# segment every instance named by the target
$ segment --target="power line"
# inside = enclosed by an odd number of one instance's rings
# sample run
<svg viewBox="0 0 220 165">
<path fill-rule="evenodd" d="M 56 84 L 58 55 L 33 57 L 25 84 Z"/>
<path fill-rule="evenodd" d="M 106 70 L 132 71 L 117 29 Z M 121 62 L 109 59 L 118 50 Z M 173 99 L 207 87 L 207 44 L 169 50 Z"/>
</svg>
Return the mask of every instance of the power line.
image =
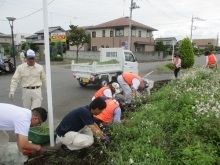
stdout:
<svg viewBox="0 0 220 165">
<path fill-rule="evenodd" d="M 41 8 L 32 13 L 22 17 L 16 19 L 16 20 L 20 20 L 28 17 L 35 14 L 36 13 L 42 10 L 44 8 Z M 56 0 L 52 0 L 52 1 L 47 4 L 49 5 Z M 0 20 L 3 21 L 8 21 L 6 20 Z"/>
</svg>

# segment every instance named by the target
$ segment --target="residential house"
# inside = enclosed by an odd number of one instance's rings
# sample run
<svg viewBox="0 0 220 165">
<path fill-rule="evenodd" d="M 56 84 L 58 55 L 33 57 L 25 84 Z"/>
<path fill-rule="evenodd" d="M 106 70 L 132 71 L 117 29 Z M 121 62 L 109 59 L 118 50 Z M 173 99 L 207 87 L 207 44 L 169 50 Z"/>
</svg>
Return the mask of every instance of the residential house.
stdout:
<svg viewBox="0 0 220 165">
<path fill-rule="evenodd" d="M 0 45 L 3 45 L 1 46 L 6 45 L 11 45 L 12 43 L 12 39 L 11 35 L 7 35 L 7 34 L 0 33 Z"/>
<path fill-rule="evenodd" d="M 165 38 L 156 38 L 155 40 L 155 44 L 159 42 L 163 42 L 163 45 L 168 45 L 172 46 L 177 44 L 177 39 L 174 37 L 169 37 Z"/>
<path fill-rule="evenodd" d="M 200 49 L 204 49 L 207 48 L 212 45 L 212 46 L 216 47 L 214 46 L 218 46 L 218 39 L 193 39 L 192 41 L 194 45 L 195 46 Z"/>
<path fill-rule="evenodd" d="M 35 33 L 36 35 L 36 36 L 34 35 L 30 38 L 28 39 L 33 39 L 33 42 L 31 43 L 34 43 L 38 45 L 39 46 L 39 50 L 38 53 L 40 54 L 40 58 L 43 62 L 45 58 L 44 55 L 44 48 L 45 50 L 44 43 L 44 29 L 41 30 Z M 53 27 L 49 27 L 48 32 L 49 30 L 49 36 L 51 37 L 53 34 L 64 33 L 66 34 L 66 31 L 62 28 L 60 26 L 57 26 Z M 50 39 L 51 41 L 51 38 Z"/>
<path fill-rule="evenodd" d="M 132 20 L 130 21 L 129 17 L 123 17 L 117 19 L 87 28 L 87 30 L 90 30 L 91 34 L 91 50 L 93 51 L 97 51 L 102 47 L 126 47 L 128 46 L 130 26 L 131 23 L 130 51 L 131 50 L 137 52 L 141 52 L 154 51 L 154 46 L 153 31 L 157 31 L 158 30 L 148 26 Z"/>
<path fill-rule="evenodd" d="M 27 42 L 28 42 L 32 43 L 38 39 L 37 35 L 35 34 L 33 35 L 31 35 L 25 38 Z"/>
<path fill-rule="evenodd" d="M 17 47 L 23 43 L 26 42 L 26 37 L 30 36 L 31 34 L 20 33 L 16 33 L 15 35 L 14 33 L 14 43 L 16 47 L 17 45 Z"/>
</svg>

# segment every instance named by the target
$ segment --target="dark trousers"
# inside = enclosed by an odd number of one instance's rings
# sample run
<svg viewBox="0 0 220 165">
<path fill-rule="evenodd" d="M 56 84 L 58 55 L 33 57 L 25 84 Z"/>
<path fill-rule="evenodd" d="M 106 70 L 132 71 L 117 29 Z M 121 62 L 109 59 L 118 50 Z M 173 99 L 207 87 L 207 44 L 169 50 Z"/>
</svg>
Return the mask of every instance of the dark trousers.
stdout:
<svg viewBox="0 0 220 165">
<path fill-rule="evenodd" d="M 174 74 L 175 78 L 179 77 L 178 76 L 178 72 L 180 71 L 180 67 L 176 68 L 178 67 L 175 67 Z"/>
</svg>

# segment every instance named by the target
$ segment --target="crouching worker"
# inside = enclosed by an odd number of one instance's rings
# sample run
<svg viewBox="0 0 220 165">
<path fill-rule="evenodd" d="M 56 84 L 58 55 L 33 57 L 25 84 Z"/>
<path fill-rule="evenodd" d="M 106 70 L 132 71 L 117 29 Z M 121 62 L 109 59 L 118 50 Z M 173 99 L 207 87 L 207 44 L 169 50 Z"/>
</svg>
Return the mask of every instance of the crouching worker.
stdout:
<svg viewBox="0 0 220 165">
<path fill-rule="evenodd" d="M 107 107 L 98 115 L 94 115 L 94 119 L 96 123 L 100 126 L 100 124 L 107 125 L 111 123 L 121 123 L 121 109 L 118 102 L 116 100 L 108 99 L 107 98 L 106 103 Z"/>
<path fill-rule="evenodd" d="M 62 143 L 61 148 L 64 152 L 68 153 L 74 150 L 78 150 L 87 147 L 91 146 L 94 142 L 94 139 L 93 134 L 97 136 L 101 141 L 108 143 L 110 141 L 109 140 L 108 136 L 104 135 L 93 119 L 93 115 L 97 115 L 101 113 L 106 107 L 106 103 L 105 102 L 102 98 L 98 97 L 99 98 L 96 98 L 91 102 L 89 106 L 80 107 L 70 112 L 63 118 L 61 122 L 58 126 L 56 130 L 57 136 L 56 143 Z"/>
<path fill-rule="evenodd" d="M 36 145 L 29 142 L 28 139 L 28 134 L 30 127 L 32 127 L 40 125 L 47 120 L 47 111 L 43 108 L 39 107 L 32 110 L 31 110 L 13 105 L 4 103 L 0 103 L 0 144 L 7 143 L 8 143 L 9 139 L 9 137 L 6 131 L 13 130 L 15 131 L 17 142 L 17 144 L 19 151 L 23 153 L 23 155 L 27 156 L 31 156 L 32 151 L 36 151 L 43 154 L 43 150 L 40 145 Z M 0 146 L 0 150 L 2 149 Z"/>
</svg>

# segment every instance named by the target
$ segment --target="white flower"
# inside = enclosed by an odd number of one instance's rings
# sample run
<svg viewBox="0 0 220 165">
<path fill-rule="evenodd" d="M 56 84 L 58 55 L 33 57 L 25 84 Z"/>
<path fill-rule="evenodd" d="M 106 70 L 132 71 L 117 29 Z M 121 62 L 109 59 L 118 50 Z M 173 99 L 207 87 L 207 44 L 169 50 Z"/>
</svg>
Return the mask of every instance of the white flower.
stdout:
<svg viewBox="0 0 220 165">
<path fill-rule="evenodd" d="M 130 158 L 129 161 L 130 164 L 133 164 L 134 162 L 132 158 Z"/>
</svg>

